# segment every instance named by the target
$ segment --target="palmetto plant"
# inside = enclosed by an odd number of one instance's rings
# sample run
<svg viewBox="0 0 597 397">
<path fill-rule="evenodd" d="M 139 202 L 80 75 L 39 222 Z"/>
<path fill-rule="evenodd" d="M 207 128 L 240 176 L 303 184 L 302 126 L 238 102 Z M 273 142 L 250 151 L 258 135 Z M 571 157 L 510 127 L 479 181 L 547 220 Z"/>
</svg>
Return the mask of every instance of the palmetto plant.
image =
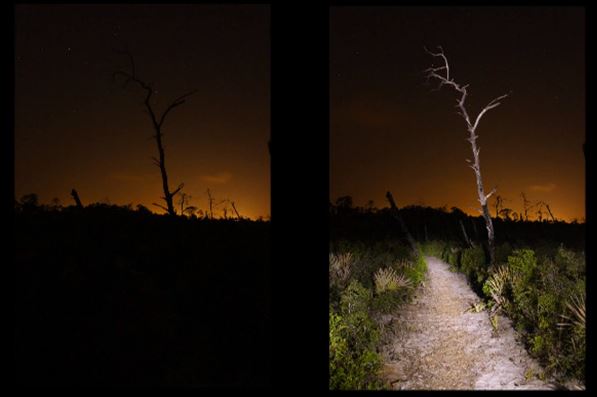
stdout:
<svg viewBox="0 0 597 397">
<path fill-rule="evenodd" d="M 401 259 L 403 260 L 398 261 L 394 264 L 394 268 L 401 270 L 403 270 L 408 269 L 413 267 L 413 263 L 410 261 L 406 259 Z"/>
<path fill-rule="evenodd" d="M 562 314 L 561 317 L 565 320 L 557 325 L 563 329 L 564 328 L 570 327 L 579 333 L 584 333 L 586 324 L 586 314 L 585 295 L 573 295 L 566 304 L 566 308 L 568 309 L 568 314 Z"/>
<path fill-rule="evenodd" d="M 503 265 L 498 267 L 486 282 L 483 288 L 484 292 L 492 298 L 494 305 L 492 312 L 494 313 L 507 304 L 507 299 L 504 295 L 505 288 L 512 278 L 512 274 L 508 266 Z"/>
<path fill-rule="evenodd" d="M 394 269 L 390 268 L 379 268 L 374 274 L 374 279 L 376 291 L 378 294 L 387 291 L 395 291 L 404 288 L 408 288 L 412 287 L 412 283 L 406 276 L 397 273 Z"/>
</svg>

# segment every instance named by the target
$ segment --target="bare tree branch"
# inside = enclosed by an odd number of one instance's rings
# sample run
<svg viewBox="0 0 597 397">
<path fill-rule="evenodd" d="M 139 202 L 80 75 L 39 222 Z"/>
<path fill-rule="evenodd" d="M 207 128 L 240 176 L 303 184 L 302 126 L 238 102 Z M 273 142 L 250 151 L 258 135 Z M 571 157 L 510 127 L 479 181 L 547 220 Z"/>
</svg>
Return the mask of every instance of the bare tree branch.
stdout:
<svg viewBox="0 0 597 397">
<path fill-rule="evenodd" d="M 171 196 L 175 196 L 184 186 L 184 183 L 181 183 L 174 191 L 170 193 Z"/>
<path fill-rule="evenodd" d="M 168 208 L 165 207 L 161 205 L 156 203 L 152 203 L 152 205 L 159 207 L 168 212 L 169 211 Z"/>
<path fill-rule="evenodd" d="M 498 102 L 508 96 L 508 94 L 505 94 L 501 96 L 492 100 L 489 104 L 485 106 L 481 112 L 479 113 L 473 126 L 473 130 L 476 130 L 480 120 L 485 113 L 490 110 L 500 105 L 501 103 L 502 102 Z"/>
<path fill-rule="evenodd" d="M 153 161 L 154 165 L 155 165 L 159 168 L 161 167 L 161 163 L 160 162 L 155 156 L 151 156 L 151 158 Z"/>
<path fill-rule="evenodd" d="M 497 187 L 494 187 L 485 197 L 486 202 L 492 195 L 496 193 L 497 189 Z"/>
<path fill-rule="evenodd" d="M 194 90 L 192 91 L 187 93 L 175 99 L 167 108 L 164 112 L 161 117 L 158 125 L 161 127 L 163 124 L 167 115 L 170 111 L 176 107 L 185 103 L 187 97 L 191 96 L 192 95 L 198 91 L 199 90 Z"/>
</svg>

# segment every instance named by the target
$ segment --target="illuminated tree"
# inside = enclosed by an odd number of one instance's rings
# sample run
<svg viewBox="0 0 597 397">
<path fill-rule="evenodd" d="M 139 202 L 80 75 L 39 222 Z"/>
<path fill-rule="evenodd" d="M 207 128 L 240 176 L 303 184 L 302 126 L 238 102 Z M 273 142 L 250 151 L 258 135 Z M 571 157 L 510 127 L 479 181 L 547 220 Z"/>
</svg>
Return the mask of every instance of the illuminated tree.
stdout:
<svg viewBox="0 0 597 397">
<path fill-rule="evenodd" d="M 488 209 L 487 200 L 496 192 L 495 188 L 487 194 L 485 192 L 481 173 L 479 152 L 481 148 L 477 146 L 477 140 L 478 136 L 476 132 L 480 121 L 486 112 L 500 105 L 502 99 L 506 98 L 507 94 L 496 98 L 489 102 L 478 114 L 473 123 L 465 106 L 468 85 L 462 85 L 455 82 L 450 75 L 450 69 L 448 61 L 441 47 L 438 47 L 439 52 L 432 52 L 425 48 L 426 52 L 434 57 L 441 58 L 443 65 L 438 67 L 431 67 L 426 70 L 428 79 L 433 78 L 439 80 L 439 85 L 438 89 L 446 85 L 450 86 L 456 90 L 461 96 L 457 101 L 457 106 L 459 110 L 459 114 L 464 118 L 469 136 L 468 141 L 470 142 L 473 155 L 473 161 L 467 159 L 469 166 L 475 173 L 477 186 L 478 200 L 481 206 L 479 210 L 483 216 L 486 225 L 488 240 L 488 248 L 491 264 L 495 264 L 494 229 L 491 217 Z"/>
<path fill-rule="evenodd" d="M 123 89 L 131 82 L 135 83 L 145 91 L 145 97 L 144 104 L 149 117 L 150 117 L 155 134 L 153 137 L 157 144 L 159 159 L 152 156 L 154 163 L 160 170 L 162 178 L 162 184 L 164 195 L 162 198 L 166 203 L 166 207 L 156 203 L 152 204 L 165 210 L 171 215 L 176 215 L 176 211 L 173 204 L 173 197 L 183 188 L 184 184 L 182 182 L 174 191 L 170 191 L 167 172 L 166 170 L 162 128 L 166 118 L 173 109 L 185 103 L 186 99 L 198 90 L 193 90 L 178 97 L 171 102 L 159 117 L 154 110 L 150 102 L 153 94 L 156 92 L 150 84 L 140 79 L 137 75 L 133 57 L 129 51 L 117 51 L 117 52 L 128 56 L 130 61 L 131 71 L 118 71 L 113 74 L 114 79 L 119 76 L 124 77 Z"/>
</svg>

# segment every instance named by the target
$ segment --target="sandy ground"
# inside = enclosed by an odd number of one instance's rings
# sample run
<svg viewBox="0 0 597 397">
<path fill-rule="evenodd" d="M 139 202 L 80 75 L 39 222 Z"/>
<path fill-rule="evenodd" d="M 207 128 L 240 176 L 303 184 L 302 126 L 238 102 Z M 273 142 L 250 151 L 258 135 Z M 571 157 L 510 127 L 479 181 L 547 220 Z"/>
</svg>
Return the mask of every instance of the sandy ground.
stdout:
<svg viewBox="0 0 597 397">
<path fill-rule="evenodd" d="M 379 320 L 383 325 L 383 337 L 382 354 L 384 361 L 383 376 L 395 390 L 416 389 L 434 390 L 463 389 L 487 390 L 496 389 L 508 390 L 517 389 L 553 389 L 549 384 L 538 379 L 542 369 L 526 352 L 507 318 L 499 316 L 497 334 L 493 329 L 486 311 L 476 313 L 468 310 L 473 303 L 479 302 L 479 297 L 471 290 L 463 274 L 450 272 L 446 263 L 434 257 L 427 257 L 428 275 L 424 284 L 419 287 L 412 302 L 400 308 L 398 312 Z"/>
</svg>

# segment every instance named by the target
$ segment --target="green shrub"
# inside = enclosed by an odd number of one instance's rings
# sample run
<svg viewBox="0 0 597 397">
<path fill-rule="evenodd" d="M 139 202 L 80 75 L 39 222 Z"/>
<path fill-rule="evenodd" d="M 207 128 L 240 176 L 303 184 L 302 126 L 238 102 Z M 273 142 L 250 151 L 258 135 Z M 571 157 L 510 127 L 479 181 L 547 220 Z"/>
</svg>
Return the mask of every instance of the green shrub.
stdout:
<svg viewBox="0 0 597 397">
<path fill-rule="evenodd" d="M 530 249 L 517 249 L 512 252 L 512 255 L 508 256 L 508 263 L 510 268 L 519 278 L 519 282 L 524 284 L 529 282 L 533 276 L 535 270 L 537 266 L 537 260 L 534 251 Z"/>
<path fill-rule="evenodd" d="M 374 346 L 377 341 L 376 335 L 367 335 L 363 332 L 355 332 L 355 330 L 371 331 L 372 323 L 361 314 L 344 317 L 330 311 L 329 322 L 330 331 L 329 350 L 330 379 L 329 384 L 330 389 L 349 390 L 380 388 L 380 382 L 376 376 L 381 364 L 381 359 L 375 351 Z M 354 338 L 366 339 L 370 337 L 365 343 Z"/>
<path fill-rule="evenodd" d="M 557 251 L 555 258 L 555 262 L 564 275 L 570 279 L 577 280 L 581 275 L 584 279 L 586 272 L 586 265 L 584 255 L 580 253 L 576 253 L 572 251 L 566 249 L 560 246 Z"/>
<path fill-rule="evenodd" d="M 536 310 L 537 302 L 537 295 L 535 279 L 535 271 L 537 267 L 537 260 L 533 250 L 527 249 L 519 249 L 513 251 L 512 255 L 508 257 L 508 265 L 512 274 L 511 282 L 512 292 L 513 309 L 510 314 L 512 319 L 522 325 L 527 332 L 532 332 L 537 320 Z"/>
<path fill-rule="evenodd" d="M 415 259 L 413 263 L 408 267 L 404 269 L 404 275 L 408 277 L 411 281 L 414 286 L 418 286 L 425 278 L 427 271 L 427 264 L 425 260 L 421 250 L 419 250 L 419 255 Z"/>
<path fill-rule="evenodd" d="M 353 281 L 341 295 L 342 313 L 335 313 L 331 309 L 329 318 L 330 334 L 329 348 L 330 352 L 330 389 L 371 389 L 380 387 L 378 372 L 382 362 L 376 351 L 376 347 L 379 339 L 379 331 L 377 325 L 369 316 L 369 303 L 371 299 L 370 292 L 356 281 Z"/>
<path fill-rule="evenodd" d="M 422 244 L 422 252 L 427 256 L 433 256 L 439 258 L 443 260 L 443 256 L 445 249 L 447 245 L 441 241 L 430 241 Z"/>
<path fill-rule="evenodd" d="M 485 262 L 485 254 L 483 248 L 478 246 L 462 250 L 460 262 L 460 271 L 465 274 L 471 283 L 476 287 L 481 286 L 485 281 L 487 277 L 487 266 Z"/>
<path fill-rule="evenodd" d="M 372 308 L 375 312 L 384 313 L 389 313 L 396 309 L 400 304 L 406 300 L 407 295 L 406 291 L 402 290 L 397 290 L 393 291 L 385 291 L 375 295 L 372 301 Z"/>
<path fill-rule="evenodd" d="M 341 294 L 340 302 L 341 312 L 347 315 L 354 313 L 363 312 L 367 313 L 368 311 L 372 296 L 371 291 L 365 287 L 357 280 L 353 280 Z"/>
<path fill-rule="evenodd" d="M 459 270 L 460 266 L 460 262 L 461 250 L 458 248 L 454 248 L 452 247 L 447 250 L 446 257 L 446 262 L 449 264 L 452 271 L 456 271 Z"/>
</svg>

